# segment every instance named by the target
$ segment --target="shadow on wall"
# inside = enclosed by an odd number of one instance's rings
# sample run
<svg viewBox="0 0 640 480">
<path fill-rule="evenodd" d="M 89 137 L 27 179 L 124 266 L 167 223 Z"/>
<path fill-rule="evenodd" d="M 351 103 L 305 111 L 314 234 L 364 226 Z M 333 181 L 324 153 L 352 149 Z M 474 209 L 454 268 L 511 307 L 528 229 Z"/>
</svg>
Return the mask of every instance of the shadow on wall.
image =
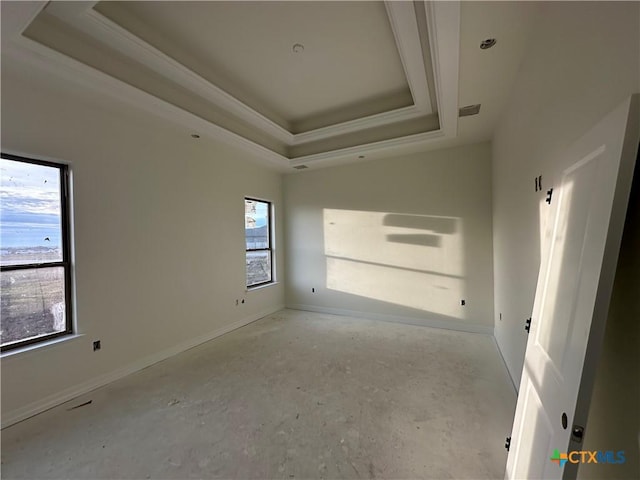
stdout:
<svg viewBox="0 0 640 480">
<path fill-rule="evenodd" d="M 459 301 L 465 297 L 465 282 L 463 238 L 463 223 L 461 218 L 453 217 L 332 209 L 323 209 L 324 250 L 326 261 L 326 287 L 332 290 L 436 314 L 443 317 L 465 319 L 464 310 Z"/>
</svg>

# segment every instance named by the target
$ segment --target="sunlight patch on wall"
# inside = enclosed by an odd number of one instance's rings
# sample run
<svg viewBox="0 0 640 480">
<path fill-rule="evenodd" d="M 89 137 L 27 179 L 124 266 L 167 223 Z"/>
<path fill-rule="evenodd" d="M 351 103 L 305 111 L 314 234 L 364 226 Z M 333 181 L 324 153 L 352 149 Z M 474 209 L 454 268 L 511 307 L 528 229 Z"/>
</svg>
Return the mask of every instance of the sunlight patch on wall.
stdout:
<svg viewBox="0 0 640 480">
<path fill-rule="evenodd" d="M 368 298 L 457 318 L 464 318 L 464 308 L 459 304 L 465 293 L 462 219 L 452 217 L 346 210 L 324 209 L 324 239 L 327 268 L 327 288 Z"/>
<path fill-rule="evenodd" d="M 462 289 L 463 279 L 444 276 L 390 266 L 373 264 L 332 257 L 327 257 L 327 288 L 386 302 L 458 318 L 463 318 L 463 308 L 459 304 L 459 297 Z"/>
<path fill-rule="evenodd" d="M 563 183 L 553 200 L 558 202 L 556 215 L 553 219 L 551 237 L 552 243 L 544 246 L 541 271 L 545 275 L 541 292 L 536 291 L 536 297 L 541 293 L 539 318 L 533 319 L 543 327 L 537 330 L 536 341 L 559 366 L 563 364 L 565 352 L 570 351 L 567 347 L 568 334 L 571 330 L 574 319 L 574 305 L 562 299 L 575 298 L 579 283 L 580 268 L 583 253 L 581 249 L 568 248 L 569 245 L 579 245 L 584 237 L 588 221 L 590 192 L 596 180 L 596 169 L 589 165 L 577 171 L 585 179 L 574 184 L 571 178 L 564 178 Z M 557 319 L 571 319 L 568 321 L 554 321 Z M 550 262 L 546 269 L 545 262 Z"/>
</svg>

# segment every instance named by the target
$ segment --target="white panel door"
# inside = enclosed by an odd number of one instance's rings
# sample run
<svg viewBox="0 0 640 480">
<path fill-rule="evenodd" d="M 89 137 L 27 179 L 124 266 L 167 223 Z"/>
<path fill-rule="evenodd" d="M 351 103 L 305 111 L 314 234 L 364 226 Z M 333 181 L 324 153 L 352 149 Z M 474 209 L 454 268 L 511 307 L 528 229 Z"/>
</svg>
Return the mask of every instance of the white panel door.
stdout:
<svg viewBox="0 0 640 480">
<path fill-rule="evenodd" d="M 619 247 L 623 224 L 619 219 L 624 217 L 631 181 L 627 176 L 633 169 L 639 134 L 636 121 L 628 130 L 628 120 L 637 114 L 636 106 L 637 98 L 633 98 L 612 112 L 557 159 L 560 165 L 569 165 L 562 173 L 560 185 L 554 187 L 542 250 L 541 263 L 513 428 L 506 472 L 507 479 L 561 479 L 564 468 L 550 460 L 555 448 L 564 453 L 568 447 L 587 344 L 592 322 L 605 322 L 606 318 L 593 317 L 597 302 L 609 302 L 613 275 L 600 273 L 614 271 L 618 252 L 611 247 Z M 562 414 L 566 415 L 565 428 Z"/>
</svg>

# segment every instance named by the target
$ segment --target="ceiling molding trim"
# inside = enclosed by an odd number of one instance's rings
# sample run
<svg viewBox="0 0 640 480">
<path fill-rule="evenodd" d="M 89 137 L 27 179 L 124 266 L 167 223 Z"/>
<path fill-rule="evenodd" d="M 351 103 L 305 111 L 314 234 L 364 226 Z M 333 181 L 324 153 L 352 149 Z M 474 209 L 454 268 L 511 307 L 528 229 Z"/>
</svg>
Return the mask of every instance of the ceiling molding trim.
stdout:
<svg viewBox="0 0 640 480">
<path fill-rule="evenodd" d="M 413 2 L 404 1 L 400 2 L 386 0 L 385 6 L 406 77 L 417 109 L 422 113 L 433 113 L 434 109 L 431 103 L 422 50 L 419 29 Z"/>
<path fill-rule="evenodd" d="M 83 15 L 71 18 L 63 15 L 58 17 L 83 32 L 103 42 L 108 46 L 142 64 L 154 71 L 221 107 L 244 121 L 277 139 L 288 144 L 292 143 L 293 135 L 282 127 L 186 67 L 93 9 L 88 9 Z M 55 10 L 51 12 L 58 16 Z"/>
<path fill-rule="evenodd" d="M 77 1 L 73 2 L 65 1 L 52 1 L 47 5 L 46 12 L 66 21 L 71 18 L 78 17 L 93 9 L 94 6 L 100 2 L 96 1 Z"/>
<path fill-rule="evenodd" d="M 320 128 L 307 132 L 301 133 L 294 135 L 294 139 L 292 146 L 328 138 L 344 134 L 351 133 L 366 129 L 415 118 L 424 115 L 414 105 L 386 112 L 368 116 L 334 125 Z"/>
<path fill-rule="evenodd" d="M 395 149 L 394 148 L 422 143 L 438 139 L 444 138 L 445 134 L 440 129 L 435 131 L 420 133 L 412 135 L 380 141 L 362 145 L 354 146 L 336 150 L 298 157 L 291 159 L 290 164 L 293 167 L 298 166 L 303 164 L 307 165 L 324 160 L 334 160 L 342 158 L 351 158 L 368 153 L 379 153 L 385 150 Z"/>
<path fill-rule="evenodd" d="M 459 73 L 460 31 L 460 1 L 424 1 L 426 13 L 434 76 L 436 95 L 440 120 L 440 127 L 446 137 L 456 137 L 458 127 L 458 95 Z"/>
<path fill-rule="evenodd" d="M 392 1 L 385 1 L 385 6 L 406 78 L 414 100 L 414 105 L 353 120 L 312 130 L 294 135 L 293 145 L 326 139 L 330 137 L 354 132 L 387 124 L 411 119 L 437 111 L 430 98 L 428 85 L 416 12 L 412 2 L 400 2 Z"/>
<path fill-rule="evenodd" d="M 429 40 L 434 67 L 434 77 L 440 126 L 439 130 L 417 134 L 290 159 L 168 102 L 22 35 L 23 31 L 47 3 L 16 2 L 9 14 L 17 19 L 11 32 L 3 31 L 3 40 L 2 53 L 33 64 L 67 80 L 107 95 L 122 102 L 130 104 L 176 124 L 184 126 L 190 132 L 197 133 L 218 140 L 252 154 L 263 164 L 287 170 L 294 166 L 331 160 L 352 159 L 354 155 L 382 152 L 404 146 L 426 144 L 435 140 L 455 137 L 457 133 L 458 91 L 458 72 L 460 33 L 460 2 L 437 2 L 425 1 L 425 11 L 429 28 Z M 382 117 L 391 115 L 396 119 L 404 115 L 414 115 L 418 108 L 414 106 L 364 118 L 359 120 L 317 130 L 346 128 L 358 122 L 369 122 L 368 127 L 379 120 L 384 125 Z M 305 132 L 303 138 L 310 138 L 310 132 Z M 91 16 L 84 13 L 83 18 Z M 234 97 L 229 97 L 239 103 Z"/>
<path fill-rule="evenodd" d="M 12 22 L 4 22 L 2 26 L 2 42 L 11 41 L 20 36 L 47 5 L 49 1 L 35 1 L 33 2 L 3 2 L 2 9 L 2 14 L 11 18 Z"/>
<path fill-rule="evenodd" d="M 416 105 L 339 123 L 297 134 L 293 134 L 278 124 L 218 87 L 148 43 L 93 9 L 84 9 L 82 15 L 77 8 L 73 16 L 68 16 L 69 10 L 50 7 L 50 13 L 103 43 L 217 105 L 265 133 L 291 146 L 358 131 L 394 122 L 411 119 L 432 112 L 417 23 L 415 16 L 415 8 L 406 6 L 411 2 L 386 2 L 387 12 L 393 11 L 395 20 L 390 19 L 394 36 L 409 86 Z M 387 3 L 393 4 L 390 8 Z"/>
<path fill-rule="evenodd" d="M 379 142 L 305 156 L 291 159 L 291 166 L 308 165 L 325 160 L 335 160 L 342 157 L 349 158 L 366 153 L 378 152 L 404 146 L 451 138 L 457 136 L 458 120 L 459 48 L 460 40 L 460 2 L 425 1 L 425 11 L 429 34 L 429 42 L 433 63 L 438 112 L 440 123 L 440 129 L 435 131 L 422 133 Z"/>
<path fill-rule="evenodd" d="M 69 81 L 100 92 L 120 101 L 130 104 L 171 122 L 185 127 L 190 132 L 198 133 L 251 153 L 265 164 L 285 168 L 289 166 L 289 159 L 269 149 L 187 111 L 87 65 L 26 37 L 21 36 L 9 45 L 3 45 L 3 54 L 10 55 L 19 60 L 28 62 Z"/>
</svg>

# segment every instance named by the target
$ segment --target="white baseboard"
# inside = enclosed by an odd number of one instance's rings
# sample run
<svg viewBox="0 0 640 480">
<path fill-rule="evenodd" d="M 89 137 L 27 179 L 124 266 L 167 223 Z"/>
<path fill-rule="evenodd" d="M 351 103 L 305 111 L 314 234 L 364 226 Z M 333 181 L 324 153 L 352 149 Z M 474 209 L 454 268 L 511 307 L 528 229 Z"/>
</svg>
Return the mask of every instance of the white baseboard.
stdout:
<svg viewBox="0 0 640 480">
<path fill-rule="evenodd" d="M 175 355 L 251 323 L 259 319 L 283 309 L 285 305 L 277 305 L 244 318 L 195 338 L 182 342 L 174 346 L 141 359 L 120 369 L 104 374 L 85 382 L 26 405 L 2 415 L 1 427 L 4 428 L 43 412 L 114 381 L 136 372 Z"/>
<path fill-rule="evenodd" d="M 458 320 L 442 320 L 431 318 L 424 318 L 401 316 L 377 313 L 349 310 L 311 305 L 295 304 L 286 305 L 286 308 L 290 309 L 354 317 L 385 321 L 389 322 L 406 324 L 444 329 L 473 333 L 487 334 L 493 336 L 494 332 L 493 326 L 472 324 Z"/>
<path fill-rule="evenodd" d="M 516 394 L 516 397 L 518 394 L 518 385 L 515 381 L 509 369 L 501 349 L 499 344 L 495 336 L 495 334 L 493 337 L 494 343 L 501 359 L 503 365 L 510 380 Z"/>
</svg>

